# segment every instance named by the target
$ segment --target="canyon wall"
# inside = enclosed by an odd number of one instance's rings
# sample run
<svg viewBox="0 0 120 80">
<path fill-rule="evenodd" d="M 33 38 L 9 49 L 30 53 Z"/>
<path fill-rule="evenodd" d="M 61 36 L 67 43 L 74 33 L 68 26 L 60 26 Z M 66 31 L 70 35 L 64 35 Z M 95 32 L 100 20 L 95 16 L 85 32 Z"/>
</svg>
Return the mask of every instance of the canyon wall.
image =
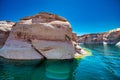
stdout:
<svg viewBox="0 0 120 80">
<path fill-rule="evenodd" d="M 102 43 L 111 44 L 115 44 L 120 41 L 120 28 L 116 28 L 118 29 L 111 30 L 107 32 L 101 33 L 90 34 L 86 34 L 81 36 L 78 36 L 78 40 L 77 38 L 78 43 L 89 44 L 95 44 Z"/>
</svg>

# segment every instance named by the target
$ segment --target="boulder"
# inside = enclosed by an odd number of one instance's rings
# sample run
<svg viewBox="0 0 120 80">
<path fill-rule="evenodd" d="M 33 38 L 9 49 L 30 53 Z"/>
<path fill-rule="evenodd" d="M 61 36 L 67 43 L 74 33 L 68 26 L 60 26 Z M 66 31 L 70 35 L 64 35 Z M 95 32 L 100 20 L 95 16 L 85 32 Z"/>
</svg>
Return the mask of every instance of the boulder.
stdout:
<svg viewBox="0 0 120 80">
<path fill-rule="evenodd" d="M 75 50 L 73 45 L 72 42 L 72 31 L 70 23 L 65 19 L 61 17 L 54 14 L 48 13 L 43 12 L 33 16 L 28 16 L 30 17 L 23 18 L 18 22 L 14 25 L 9 37 L 8 38 L 4 46 L 0 51 L 0 55 L 6 58 L 11 59 L 40 59 L 44 58 L 49 59 L 69 59 L 74 58 L 74 54 Z"/>
</svg>

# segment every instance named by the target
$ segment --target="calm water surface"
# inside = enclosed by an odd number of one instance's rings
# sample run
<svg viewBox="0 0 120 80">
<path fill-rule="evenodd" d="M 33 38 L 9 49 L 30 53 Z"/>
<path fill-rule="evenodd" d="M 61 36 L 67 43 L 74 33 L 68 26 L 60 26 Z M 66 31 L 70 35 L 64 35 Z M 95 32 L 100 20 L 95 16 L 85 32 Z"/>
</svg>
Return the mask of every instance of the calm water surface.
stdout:
<svg viewBox="0 0 120 80">
<path fill-rule="evenodd" d="M 2 59 L 1 57 L 0 62 L 0 80 L 120 80 L 120 48 L 117 47 L 113 45 L 80 45 L 86 48 L 90 49 L 93 54 L 94 55 L 90 56 L 84 58 L 80 60 L 43 60 L 21 61 L 10 60 Z"/>
</svg>

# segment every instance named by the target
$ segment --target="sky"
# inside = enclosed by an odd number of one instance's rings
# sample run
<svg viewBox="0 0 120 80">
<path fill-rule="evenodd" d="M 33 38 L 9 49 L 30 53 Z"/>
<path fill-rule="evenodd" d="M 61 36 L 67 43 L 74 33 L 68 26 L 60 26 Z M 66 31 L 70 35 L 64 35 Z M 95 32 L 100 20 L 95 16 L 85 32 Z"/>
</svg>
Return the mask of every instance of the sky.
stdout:
<svg viewBox="0 0 120 80">
<path fill-rule="evenodd" d="M 0 0 L 0 20 L 8 20 L 16 22 L 20 20 L 18 19 L 25 17 L 25 16 L 29 16 L 34 15 L 40 12 L 48 12 L 56 14 L 61 16 L 67 19 L 70 23 L 72 27 L 73 31 L 74 32 L 75 32 L 79 35 L 92 33 L 103 32 L 120 27 L 120 0 Z"/>
</svg>

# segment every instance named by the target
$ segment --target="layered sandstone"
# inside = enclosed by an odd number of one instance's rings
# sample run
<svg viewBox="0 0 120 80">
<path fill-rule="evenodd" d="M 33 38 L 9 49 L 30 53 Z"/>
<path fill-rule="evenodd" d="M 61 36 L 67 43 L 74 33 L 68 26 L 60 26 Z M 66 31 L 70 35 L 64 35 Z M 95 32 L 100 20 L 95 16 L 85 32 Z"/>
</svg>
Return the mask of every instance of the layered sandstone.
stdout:
<svg viewBox="0 0 120 80">
<path fill-rule="evenodd" d="M 10 21 L 0 21 L 0 46 L 3 46 L 5 42 L 8 37 L 12 27 L 15 23 Z"/>
<path fill-rule="evenodd" d="M 80 43 L 89 44 L 102 43 L 111 44 L 115 44 L 120 41 L 120 28 L 116 28 L 118 29 L 111 30 L 107 32 L 102 33 L 88 34 L 80 36 L 78 36 L 78 42 Z"/>
<path fill-rule="evenodd" d="M 120 40 L 120 28 L 116 28 L 118 29 L 111 30 L 107 32 L 103 35 L 103 42 L 105 42 L 109 44 L 115 44 L 119 42 Z"/>
<path fill-rule="evenodd" d="M 103 41 L 103 34 L 101 33 L 98 33 L 94 34 L 87 34 L 80 36 L 78 36 L 78 43 L 83 43 L 87 44 L 94 43 L 102 43 Z"/>
<path fill-rule="evenodd" d="M 51 59 L 70 59 L 74 57 L 75 50 L 74 46 L 72 42 L 73 37 L 72 32 L 71 26 L 69 22 L 65 19 L 61 17 L 54 14 L 43 12 L 45 13 L 40 13 L 36 15 L 28 17 L 22 19 L 14 25 L 10 34 L 10 35 L 7 40 L 4 46 L 0 51 L 0 55 L 6 58 L 11 59 L 40 59 L 44 58 Z"/>
</svg>

